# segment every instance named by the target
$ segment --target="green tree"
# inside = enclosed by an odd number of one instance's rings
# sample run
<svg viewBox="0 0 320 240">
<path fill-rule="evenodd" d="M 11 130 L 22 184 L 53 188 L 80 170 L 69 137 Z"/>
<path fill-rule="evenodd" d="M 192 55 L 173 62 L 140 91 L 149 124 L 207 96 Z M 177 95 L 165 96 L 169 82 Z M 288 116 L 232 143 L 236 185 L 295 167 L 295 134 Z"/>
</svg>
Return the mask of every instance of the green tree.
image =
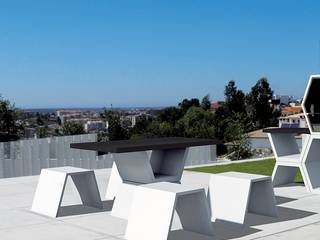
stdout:
<svg viewBox="0 0 320 240">
<path fill-rule="evenodd" d="M 85 132 L 85 130 L 82 124 L 74 122 L 69 121 L 69 122 L 64 123 L 62 126 L 62 134 L 65 135 L 73 135 L 84 134 Z"/>
<path fill-rule="evenodd" d="M 253 129 L 258 129 L 267 127 L 272 126 L 276 126 L 278 117 L 280 116 L 280 112 L 273 108 L 270 102 L 272 100 L 273 92 L 270 87 L 267 78 L 261 78 L 252 88 L 250 92 L 246 97 L 247 107 L 247 113 L 249 118 L 252 124 Z"/>
<path fill-rule="evenodd" d="M 176 123 L 182 116 L 183 115 L 181 110 L 175 107 L 169 107 L 160 111 L 158 115 L 157 120 L 161 122 L 167 122 L 171 124 L 171 125 L 175 125 Z"/>
<path fill-rule="evenodd" d="M 190 108 L 189 109 L 186 113 L 179 121 L 178 125 L 180 129 L 182 129 L 183 134 L 185 137 L 206 138 L 213 138 L 215 134 L 215 128 L 213 124 L 214 122 L 214 117 L 212 113 L 211 112 L 200 107 L 194 107 L 194 106 Z"/>
<path fill-rule="evenodd" d="M 36 114 L 36 121 L 37 125 L 42 125 L 40 126 L 44 125 L 44 120 L 43 122 L 42 117 L 38 111 Z"/>
<path fill-rule="evenodd" d="M 38 138 L 42 138 L 49 137 L 49 129 L 47 125 L 39 127 L 36 129 L 36 133 Z M 71 135 L 73 134 L 69 134 L 67 135 Z"/>
<path fill-rule="evenodd" d="M 225 88 L 224 95 L 225 93 L 225 105 L 228 110 L 231 113 L 229 114 L 240 113 L 245 113 L 245 94 L 240 90 L 238 90 L 235 84 L 235 81 L 231 80 L 227 85 Z"/>
<path fill-rule="evenodd" d="M 129 134 L 131 139 L 136 139 L 143 138 L 145 135 L 146 137 L 147 130 L 149 126 L 152 122 L 153 119 L 144 115 L 136 119 L 136 123 L 134 127 L 131 129 L 130 130 Z"/>
<path fill-rule="evenodd" d="M 129 138 L 128 134 L 128 130 L 126 128 L 122 127 L 121 122 L 120 115 L 118 112 L 112 111 L 105 111 L 104 116 L 108 123 L 108 136 L 109 140 L 122 140 L 127 139 Z"/>
<path fill-rule="evenodd" d="M 202 99 L 201 103 L 201 107 L 205 110 L 210 110 L 211 106 L 210 95 L 209 94 L 205 95 Z"/>
<path fill-rule="evenodd" d="M 3 141 L 16 140 L 19 138 L 17 134 L 19 130 L 23 130 L 23 128 L 22 124 L 18 124 L 17 122 L 19 113 L 18 109 L 17 109 L 11 104 L 9 100 L 3 99 L 0 94 L 0 141 Z"/>
<path fill-rule="evenodd" d="M 252 154 L 251 147 L 250 143 L 248 139 L 247 127 L 245 121 L 242 119 L 241 114 L 237 114 L 237 116 L 233 118 L 229 118 L 227 126 L 225 132 L 225 141 L 229 143 L 230 145 L 228 149 L 228 157 L 233 160 L 237 160 L 247 158 L 251 156 Z"/>
<path fill-rule="evenodd" d="M 181 110 L 182 114 L 185 114 L 188 110 L 189 108 L 193 106 L 197 107 L 201 106 L 200 105 L 199 99 L 195 98 L 191 98 L 193 99 L 188 100 L 190 99 L 185 99 L 181 102 L 178 105 Z"/>
</svg>

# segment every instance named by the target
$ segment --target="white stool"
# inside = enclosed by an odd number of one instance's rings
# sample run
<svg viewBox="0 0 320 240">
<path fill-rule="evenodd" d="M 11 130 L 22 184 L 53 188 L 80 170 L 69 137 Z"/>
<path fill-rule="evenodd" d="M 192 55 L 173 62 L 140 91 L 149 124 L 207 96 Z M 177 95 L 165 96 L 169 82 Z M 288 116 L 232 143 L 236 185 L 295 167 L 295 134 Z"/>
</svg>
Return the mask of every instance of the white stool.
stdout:
<svg viewBox="0 0 320 240">
<path fill-rule="evenodd" d="M 35 212 L 40 214 L 45 215 L 52 217 L 56 217 L 58 216 L 65 187 L 68 176 L 72 176 L 71 177 L 80 195 L 83 205 L 90 206 L 98 208 L 103 208 L 95 176 L 94 171 L 80 168 L 70 167 L 60 167 L 58 168 L 42 169 L 37 187 L 34 198 L 31 210 Z"/>
<path fill-rule="evenodd" d="M 216 174 L 212 174 L 210 180 L 209 189 L 211 209 L 212 220 L 219 219 L 242 224 L 244 223 L 247 212 L 250 212 L 273 217 L 277 217 L 278 215 L 274 193 L 272 186 L 271 177 L 267 176 L 234 172 L 225 172 L 227 173 Z"/>
<path fill-rule="evenodd" d="M 183 185 L 165 182 L 158 182 L 160 183 L 155 183 L 138 186 L 135 189 L 131 212 L 129 216 L 125 237 L 129 240 L 166 240 L 170 231 L 175 209 L 179 216 L 183 229 L 189 231 L 195 232 L 206 235 L 212 236 L 213 234 L 208 205 L 206 198 L 205 192 L 203 188 L 187 186 Z"/>
</svg>

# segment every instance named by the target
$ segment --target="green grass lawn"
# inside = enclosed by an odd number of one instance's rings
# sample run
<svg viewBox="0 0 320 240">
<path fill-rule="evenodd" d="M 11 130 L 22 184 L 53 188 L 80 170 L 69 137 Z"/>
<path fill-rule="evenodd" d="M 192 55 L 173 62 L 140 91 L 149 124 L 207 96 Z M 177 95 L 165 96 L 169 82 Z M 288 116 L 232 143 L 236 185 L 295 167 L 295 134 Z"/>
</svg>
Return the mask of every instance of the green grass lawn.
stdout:
<svg viewBox="0 0 320 240">
<path fill-rule="evenodd" d="M 234 171 L 239 172 L 256 174 L 267 175 L 271 176 L 275 164 L 275 160 L 273 159 L 267 159 L 269 160 L 258 161 L 243 163 L 234 163 L 226 165 L 213 166 L 205 167 L 201 167 L 189 169 L 186 170 L 192 171 L 210 173 L 218 173 L 230 171 Z M 303 180 L 300 171 L 298 170 L 295 180 L 295 182 L 299 183 L 303 183 Z"/>
</svg>

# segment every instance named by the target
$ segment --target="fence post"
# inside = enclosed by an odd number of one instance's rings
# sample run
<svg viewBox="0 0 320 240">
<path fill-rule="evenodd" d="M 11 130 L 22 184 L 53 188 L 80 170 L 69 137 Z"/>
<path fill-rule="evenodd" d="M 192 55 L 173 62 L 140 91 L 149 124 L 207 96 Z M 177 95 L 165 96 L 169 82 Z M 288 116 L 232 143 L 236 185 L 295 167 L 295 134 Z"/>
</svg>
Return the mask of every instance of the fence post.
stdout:
<svg viewBox="0 0 320 240">
<path fill-rule="evenodd" d="M 40 165 L 40 169 L 47 168 L 49 168 L 49 151 L 50 153 L 49 139 L 47 138 L 42 138 L 44 139 L 39 139 L 39 151 Z"/>
<path fill-rule="evenodd" d="M 23 167 L 21 147 L 21 141 L 14 141 L 16 142 L 11 142 L 11 146 L 10 146 L 13 157 L 10 157 L 13 165 L 13 175 L 14 177 L 23 176 Z"/>
<path fill-rule="evenodd" d="M 23 175 L 25 176 L 32 175 L 32 153 L 31 144 L 31 140 L 22 140 L 21 143 L 22 160 L 23 170 Z"/>
<path fill-rule="evenodd" d="M 73 165 L 76 167 L 81 167 L 81 153 L 80 155 L 81 150 L 77 149 L 72 149 L 70 148 L 71 153 L 73 161 Z M 80 143 L 81 141 L 81 135 L 74 135 L 73 138 L 72 142 L 75 143 Z"/>
<path fill-rule="evenodd" d="M 64 147 L 64 141 L 63 137 L 57 137 L 57 163 L 58 167 L 64 166 L 67 164 L 65 164 Z"/>
<path fill-rule="evenodd" d="M 4 176 L 4 144 L 0 142 L 0 178 L 3 178 Z"/>
<path fill-rule="evenodd" d="M 41 169 L 40 162 L 40 153 L 39 148 L 40 148 L 39 144 L 39 140 L 37 139 L 33 139 L 35 140 L 31 140 L 32 148 L 32 175 L 35 175 L 40 174 L 40 167 Z"/>
</svg>

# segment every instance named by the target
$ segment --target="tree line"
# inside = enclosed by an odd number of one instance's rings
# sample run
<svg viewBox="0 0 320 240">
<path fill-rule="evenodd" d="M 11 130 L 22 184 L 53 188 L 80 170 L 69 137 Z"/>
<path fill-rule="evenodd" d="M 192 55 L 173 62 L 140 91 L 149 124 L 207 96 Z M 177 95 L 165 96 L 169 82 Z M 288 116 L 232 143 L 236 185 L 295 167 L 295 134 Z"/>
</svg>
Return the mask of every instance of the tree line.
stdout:
<svg viewBox="0 0 320 240">
<path fill-rule="evenodd" d="M 204 96 L 201 101 L 196 98 L 182 100 L 177 106 L 172 107 L 168 107 L 159 111 L 154 118 L 140 117 L 133 128 L 121 125 L 120 113 L 113 111 L 106 111 L 104 116 L 109 123 L 108 136 L 109 140 L 132 139 L 158 137 L 184 137 L 207 138 L 218 138 L 226 143 L 230 143 L 229 152 L 234 154 L 230 158 L 237 159 L 248 157 L 251 154 L 250 145 L 247 139 L 248 132 L 259 129 L 271 126 L 276 126 L 280 115 L 280 111 L 273 107 L 271 103 L 273 92 L 266 78 L 260 78 L 247 94 L 238 88 L 233 80 L 229 81 L 225 88 L 224 94 L 225 100 L 217 110 L 213 111 L 210 109 L 211 105 L 210 95 Z M 220 146 L 218 150 L 222 154 L 227 150 L 224 146 Z"/>
</svg>

